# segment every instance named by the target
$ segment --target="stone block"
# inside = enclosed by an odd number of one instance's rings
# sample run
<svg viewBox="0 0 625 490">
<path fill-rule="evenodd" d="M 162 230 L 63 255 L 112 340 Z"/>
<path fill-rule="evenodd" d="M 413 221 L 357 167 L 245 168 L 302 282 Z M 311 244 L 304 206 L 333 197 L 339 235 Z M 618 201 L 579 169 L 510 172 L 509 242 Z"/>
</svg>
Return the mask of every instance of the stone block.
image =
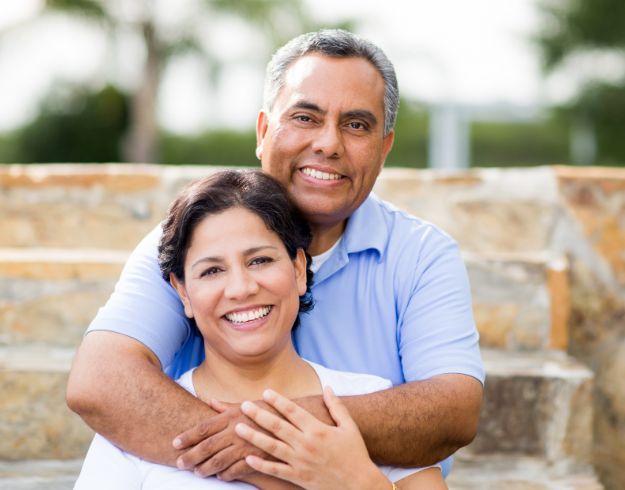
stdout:
<svg viewBox="0 0 625 490">
<path fill-rule="evenodd" d="M 590 463 L 592 443 L 592 402 L 593 376 L 591 371 L 564 353 L 557 351 L 522 353 L 513 353 L 490 350 L 483 350 L 486 378 L 484 397 L 477 438 L 465 449 L 470 456 L 496 455 L 525 456 L 543 459 L 550 464 L 570 460 L 580 463 Z"/>
<path fill-rule="evenodd" d="M 466 253 L 464 256 L 471 284 L 473 299 L 475 320 L 480 334 L 482 346 L 508 350 L 526 350 L 551 348 L 566 349 L 568 337 L 568 322 L 570 306 L 566 260 L 562 257 L 545 254 L 499 254 L 481 255 Z"/>
<path fill-rule="evenodd" d="M 8 490 L 70 490 L 72 489 L 80 471 L 82 464 L 82 460 L 78 459 L 76 460 L 38 460 L 16 461 L 0 461 L 0 488 Z"/>
<path fill-rule="evenodd" d="M 101 306 L 105 303 L 113 289 L 127 257 L 127 253 L 98 250 L 2 249 L 0 253 L 0 344 L 47 343 L 58 345 L 77 346 L 87 326 Z"/>
<path fill-rule="evenodd" d="M 457 240 L 463 250 L 478 253 L 540 252 L 548 248 L 555 224 L 559 215 L 557 186 L 553 171 L 548 168 L 528 169 L 473 169 L 461 172 L 445 172 L 426 170 L 417 171 L 412 169 L 385 169 L 379 178 L 374 189 L 380 196 L 412 214 L 437 224 Z"/>
<path fill-rule="evenodd" d="M 2 396 L 0 400 L 0 460 L 51 459 L 67 459 L 83 457 L 93 434 L 80 418 L 68 409 L 65 402 L 65 391 L 73 350 L 40 346 L 21 346 L 19 347 L 0 347 L 0 385 L 2 389 Z"/>
<path fill-rule="evenodd" d="M 453 470 L 446 481 L 450 490 L 603 490 L 603 486 L 599 481 L 593 470 L 592 466 L 566 461 L 555 463 L 546 461 L 540 458 L 498 456 L 467 457 L 462 449 L 455 457 Z"/>
</svg>

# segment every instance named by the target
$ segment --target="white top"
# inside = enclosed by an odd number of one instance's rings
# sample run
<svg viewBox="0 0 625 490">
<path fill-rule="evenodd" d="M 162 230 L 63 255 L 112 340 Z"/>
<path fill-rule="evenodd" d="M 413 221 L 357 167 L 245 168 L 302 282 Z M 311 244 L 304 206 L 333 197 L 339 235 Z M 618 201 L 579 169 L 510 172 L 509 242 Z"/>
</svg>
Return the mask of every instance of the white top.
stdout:
<svg viewBox="0 0 625 490">
<path fill-rule="evenodd" d="M 216 490 L 253 489 L 257 487 L 241 482 L 224 482 L 212 477 L 204 479 L 194 476 L 191 472 L 145 461 L 118 448 L 97 433 L 86 455 L 80 475 L 73 490 L 109 490 L 113 489 L 134 490 L 172 490 L 176 489 L 195 490 Z M 309 362 L 316 372 L 322 386 L 331 386 L 337 395 L 344 396 L 370 393 L 392 387 L 390 381 L 377 376 L 331 370 L 315 363 Z M 384 474 L 392 481 L 397 481 L 422 469 L 409 469 L 380 466 Z M 183 374 L 177 381 L 183 387 L 197 397 L 192 381 L 192 369 Z"/>
<path fill-rule="evenodd" d="M 317 273 L 320 268 L 330 257 L 333 252 L 338 246 L 342 238 L 342 234 L 337 241 L 326 251 L 318 255 L 312 257 L 312 262 L 310 268 L 313 273 Z"/>
</svg>

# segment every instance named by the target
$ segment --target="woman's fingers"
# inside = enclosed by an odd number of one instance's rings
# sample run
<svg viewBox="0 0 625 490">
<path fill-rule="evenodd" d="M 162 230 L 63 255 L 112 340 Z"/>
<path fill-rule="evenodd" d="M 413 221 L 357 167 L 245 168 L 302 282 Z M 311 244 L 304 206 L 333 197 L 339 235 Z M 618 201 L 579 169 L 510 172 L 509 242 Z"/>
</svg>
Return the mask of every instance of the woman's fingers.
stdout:
<svg viewBox="0 0 625 490">
<path fill-rule="evenodd" d="M 259 426 L 274 435 L 281 440 L 292 446 L 300 434 L 300 431 L 289 422 L 249 401 L 241 403 L 241 411 Z"/>
<path fill-rule="evenodd" d="M 268 454 L 282 461 L 289 462 L 291 458 L 292 449 L 283 442 L 254 429 L 243 423 L 238 423 L 235 427 L 235 432 L 242 438 Z"/>
<path fill-rule="evenodd" d="M 331 387 L 325 385 L 323 392 L 323 400 L 329 412 L 337 427 L 350 428 L 357 427 L 351 416 L 348 410 L 339 398 L 334 393 Z"/>
<path fill-rule="evenodd" d="M 300 407 L 289 399 L 278 393 L 270 389 L 268 389 L 263 392 L 263 400 L 274 408 L 292 424 L 297 428 L 302 431 L 314 424 L 319 424 L 320 422 L 306 410 Z"/>
<path fill-rule="evenodd" d="M 256 456 L 248 456 L 244 459 L 250 467 L 259 472 L 265 474 L 279 478 L 283 480 L 292 481 L 293 475 L 293 471 L 292 467 L 286 464 L 279 462 L 268 461 Z"/>
</svg>

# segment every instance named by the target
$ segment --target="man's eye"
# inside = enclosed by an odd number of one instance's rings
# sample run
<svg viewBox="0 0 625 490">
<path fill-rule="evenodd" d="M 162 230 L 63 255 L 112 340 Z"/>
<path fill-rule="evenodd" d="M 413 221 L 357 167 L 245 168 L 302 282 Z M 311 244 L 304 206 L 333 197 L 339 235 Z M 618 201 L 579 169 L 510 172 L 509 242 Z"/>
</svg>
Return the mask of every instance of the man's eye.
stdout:
<svg viewBox="0 0 625 490">
<path fill-rule="evenodd" d="M 312 120 L 313 119 L 309 116 L 305 115 L 296 115 L 295 118 L 297 121 L 304 122 L 311 122 Z"/>
<path fill-rule="evenodd" d="M 367 126 L 363 123 L 359 121 L 352 121 L 348 124 L 351 129 L 360 130 L 366 130 L 367 128 Z"/>
</svg>

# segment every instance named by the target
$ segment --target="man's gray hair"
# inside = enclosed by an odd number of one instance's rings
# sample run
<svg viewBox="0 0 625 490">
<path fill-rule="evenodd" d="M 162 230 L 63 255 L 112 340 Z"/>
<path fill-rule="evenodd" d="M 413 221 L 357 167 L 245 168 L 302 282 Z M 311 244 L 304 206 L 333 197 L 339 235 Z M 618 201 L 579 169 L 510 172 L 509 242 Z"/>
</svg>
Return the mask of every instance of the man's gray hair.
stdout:
<svg viewBox="0 0 625 490">
<path fill-rule="evenodd" d="M 384 80 L 384 133 L 385 137 L 394 128 L 399 104 L 399 93 L 396 75 L 393 65 L 381 49 L 371 42 L 349 32 L 338 29 L 326 29 L 301 35 L 293 39 L 276 51 L 267 66 L 265 81 L 263 101 L 263 108 L 267 113 L 271 111 L 277 97 L 284 85 L 286 71 L 293 62 L 306 55 L 316 53 L 331 57 L 342 58 L 356 57 L 367 59 L 378 71 Z"/>
</svg>

